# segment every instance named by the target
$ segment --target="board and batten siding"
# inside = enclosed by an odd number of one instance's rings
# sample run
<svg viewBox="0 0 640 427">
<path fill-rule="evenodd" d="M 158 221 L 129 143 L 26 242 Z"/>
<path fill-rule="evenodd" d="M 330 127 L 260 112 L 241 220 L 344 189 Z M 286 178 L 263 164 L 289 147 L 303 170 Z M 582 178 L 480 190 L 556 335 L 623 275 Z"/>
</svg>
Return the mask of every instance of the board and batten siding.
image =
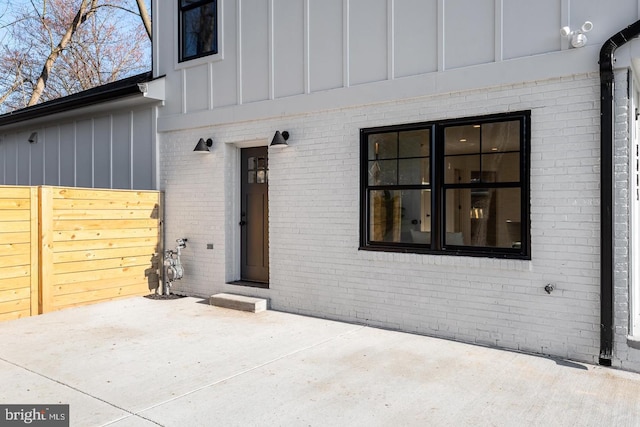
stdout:
<svg viewBox="0 0 640 427">
<path fill-rule="evenodd" d="M 77 187 L 151 190 L 156 188 L 157 177 L 155 135 L 155 107 L 134 110 L 116 111 L 112 113 L 59 123 L 51 121 L 37 124 L 28 124 L 0 135 L 0 185 L 51 185 Z M 35 131 L 37 143 L 30 143 L 29 139 Z"/>
<path fill-rule="evenodd" d="M 220 55 L 178 63 L 176 55 L 169 50 L 157 50 L 157 75 L 167 75 L 167 102 L 158 114 L 169 118 L 240 106 L 252 106 L 242 117 L 201 114 L 188 123 L 161 120 L 160 130 L 173 130 L 241 119 L 246 120 L 269 117 L 269 101 L 278 100 L 284 104 L 279 110 L 271 110 L 271 117 L 283 111 L 300 111 L 300 97 L 384 82 L 396 82 L 410 77 L 451 74 L 453 83 L 440 79 L 416 82 L 414 89 L 418 95 L 468 88 L 470 78 L 480 85 L 495 86 L 495 75 L 517 78 L 522 75 L 531 80 L 549 78 L 546 69 L 552 69 L 544 55 L 571 50 L 568 41 L 560 36 L 560 28 L 566 24 L 577 30 L 586 19 L 594 22 L 587 47 L 598 48 L 612 33 L 634 21 L 639 13 L 638 0 L 618 0 L 614 7 L 600 0 L 542 0 L 534 2 L 521 0 L 220 0 L 222 5 Z M 177 7 L 160 8 L 156 18 L 158 23 L 157 38 L 162 46 L 174 46 L 177 38 Z M 341 105 L 331 105 L 335 98 L 326 98 L 320 105 L 326 108 L 344 107 L 348 98 L 354 105 L 368 103 L 367 96 L 357 98 L 350 92 L 343 95 Z M 508 68 L 486 68 L 487 65 L 503 63 L 517 61 Z M 535 65 L 516 60 L 537 57 Z M 367 95 L 373 98 L 378 90 L 372 87 Z"/>
</svg>

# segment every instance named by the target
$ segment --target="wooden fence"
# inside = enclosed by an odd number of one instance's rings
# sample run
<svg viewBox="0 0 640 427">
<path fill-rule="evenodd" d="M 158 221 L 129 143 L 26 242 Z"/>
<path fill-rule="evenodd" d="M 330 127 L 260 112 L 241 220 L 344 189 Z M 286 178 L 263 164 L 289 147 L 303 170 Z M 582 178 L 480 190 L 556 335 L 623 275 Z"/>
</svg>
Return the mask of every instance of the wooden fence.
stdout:
<svg viewBox="0 0 640 427">
<path fill-rule="evenodd" d="M 29 187 L 1 187 L 0 192 L 0 320 L 6 320 L 38 314 L 38 252 L 39 248 L 37 244 L 38 232 L 38 215 L 37 188 Z"/>
<path fill-rule="evenodd" d="M 30 314 L 44 313 L 69 307 L 130 296 L 148 294 L 159 286 L 161 266 L 161 196 L 160 192 L 46 187 L 37 187 L 36 203 L 32 198 L 31 206 L 35 205 L 35 217 L 31 210 L 30 235 L 33 240 L 29 244 L 36 247 L 35 254 L 36 260 L 31 259 L 30 267 L 31 275 L 31 302 L 35 291 L 37 304 L 31 303 Z M 25 260 L 12 253 L 11 248 L 18 244 L 11 241 L 11 233 L 7 232 L 8 247 L 0 255 L 21 262 Z M 7 313 L 5 318 L 21 317 L 29 313 L 15 310 Z M 0 194 L 10 194 L 6 190 L 14 187 L 0 188 Z M 0 314 L 5 300 L 0 292 Z M 7 207 L 17 203 L 18 198 L 12 202 L 6 202 Z M 33 196 L 34 188 L 27 189 Z M 19 271 L 23 276 L 26 267 Z M 5 276 L 0 269 L 0 278 Z M 33 285 L 33 276 L 37 285 Z"/>
</svg>

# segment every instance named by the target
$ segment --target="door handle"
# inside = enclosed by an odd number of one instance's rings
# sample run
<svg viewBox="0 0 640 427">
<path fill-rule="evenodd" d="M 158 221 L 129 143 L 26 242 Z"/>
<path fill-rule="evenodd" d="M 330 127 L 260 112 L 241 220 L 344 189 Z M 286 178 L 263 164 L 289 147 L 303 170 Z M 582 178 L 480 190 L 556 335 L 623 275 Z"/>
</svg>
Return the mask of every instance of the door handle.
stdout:
<svg viewBox="0 0 640 427">
<path fill-rule="evenodd" d="M 242 226 L 246 225 L 246 221 L 242 220 L 239 222 L 240 227 L 241 226 Z"/>
</svg>

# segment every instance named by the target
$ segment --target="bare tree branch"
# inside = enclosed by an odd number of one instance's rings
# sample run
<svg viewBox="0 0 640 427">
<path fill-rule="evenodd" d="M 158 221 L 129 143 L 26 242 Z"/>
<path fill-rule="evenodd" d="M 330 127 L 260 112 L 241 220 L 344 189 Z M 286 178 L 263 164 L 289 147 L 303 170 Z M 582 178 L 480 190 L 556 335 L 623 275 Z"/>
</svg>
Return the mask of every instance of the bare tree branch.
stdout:
<svg viewBox="0 0 640 427">
<path fill-rule="evenodd" d="M 150 16 L 143 17 L 149 7 L 140 8 L 140 4 L 145 4 L 148 0 L 135 0 L 26 0 L 8 8 L 0 4 L 0 113 L 6 112 L 84 90 L 150 69 Z"/>
<path fill-rule="evenodd" d="M 148 36 L 150 41 L 152 39 L 152 28 L 151 19 L 145 4 L 144 0 L 136 0 L 138 7 L 140 16 L 143 23 Z"/>
<path fill-rule="evenodd" d="M 46 85 L 49 78 L 49 75 L 54 63 L 60 55 L 62 51 L 69 43 L 81 24 L 86 21 L 89 16 L 95 12 L 95 7 L 97 0 L 91 0 L 91 6 L 88 5 L 88 0 L 82 0 L 80 7 L 74 19 L 58 44 L 52 51 L 47 58 L 44 65 L 27 106 L 32 106 L 38 102 Z"/>
</svg>

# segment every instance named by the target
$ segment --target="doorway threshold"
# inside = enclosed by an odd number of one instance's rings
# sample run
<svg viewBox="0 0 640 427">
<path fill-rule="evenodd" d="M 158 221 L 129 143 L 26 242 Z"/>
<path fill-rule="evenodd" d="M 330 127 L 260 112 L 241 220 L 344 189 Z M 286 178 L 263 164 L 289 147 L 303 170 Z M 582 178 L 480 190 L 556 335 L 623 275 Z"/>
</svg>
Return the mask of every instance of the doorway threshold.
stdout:
<svg viewBox="0 0 640 427">
<path fill-rule="evenodd" d="M 252 287 L 254 288 L 269 289 L 269 283 L 252 281 L 244 280 L 239 280 L 235 281 L 229 282 L 227 284 L 239 286 Z"/>
</svg>

